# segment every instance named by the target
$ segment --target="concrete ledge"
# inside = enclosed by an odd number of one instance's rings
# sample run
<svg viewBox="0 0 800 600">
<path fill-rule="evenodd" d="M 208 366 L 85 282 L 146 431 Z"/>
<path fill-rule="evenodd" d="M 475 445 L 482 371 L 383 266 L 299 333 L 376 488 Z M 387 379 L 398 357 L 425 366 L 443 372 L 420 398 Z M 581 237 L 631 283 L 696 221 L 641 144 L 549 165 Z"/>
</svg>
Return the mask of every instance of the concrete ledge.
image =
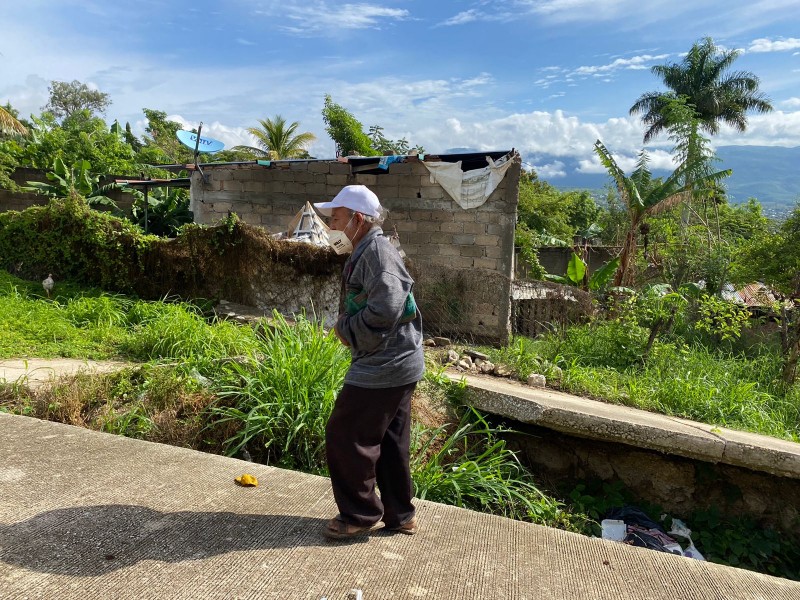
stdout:
<svg viewBox="0 0 800 600">
<path fill-rule="evenodd" d="M 479 377 L 454 373 L 447 374 L 454 381 L 465 380 L 469 388 L 469 400 L 476 408 L 522 422 L 585 438 L 620 443 L 670 454 L 715 463 L 728 464 L 785 477 L 800 479 L 800 444 L 761 435 L 727 429 L 632 408 L 604 403 L 550 390 L 533 388 L 504 379 Z"/>
</svg>

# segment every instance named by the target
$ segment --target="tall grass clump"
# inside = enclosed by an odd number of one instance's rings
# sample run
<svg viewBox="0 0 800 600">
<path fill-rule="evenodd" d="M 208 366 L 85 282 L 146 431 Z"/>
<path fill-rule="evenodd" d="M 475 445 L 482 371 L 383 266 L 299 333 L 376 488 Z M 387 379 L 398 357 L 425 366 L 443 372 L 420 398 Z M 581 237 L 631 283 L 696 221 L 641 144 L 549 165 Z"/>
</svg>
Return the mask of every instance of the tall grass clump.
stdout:
<svg viewBox="0 0 800 600">
<path fill-rule="evenodd" d="M 131 319 L 139 322 L 134 327 L 132 336 L 124 346 L 124 351 L 133 357 L 144 360 L 159 360 L 170 359 L 183 361 L 196 366 L 208 365 L 212 361 L 232 356 L 245 355 L 252 352 L 257 344 L 256 336 L 252 329 L 238 326 L 226 321 L 215 321 L 209 324 L 194 305 L 183 303 L 137 303 L 131 310 Z"/>
<path fill-rule="evenodd" d="M 519 461 L 515 453 L 506 447 L 506 441 L 499 438 L 500 430 L 492 427 L 478 411 L 469 407 L 454 433 L 447 425 L 429 431 L 416 427 L 413 432 L 411 468 L 416 497 L 433 501 L 521 520 L 550 524 L 566 522 L 559 502 L 541 492 L 533 481 L 532 475 Z"/>
<path fill-rule="evenodd" d="M 263 337 L 245 360 L 231 362 L 224 367 L 217 389 L 219 400 L 210 410 L 212 425 L 229 425 L 234 431 L 224 444 L 225 454 L 233 456 L 245 449 L 259 462 L 314 473 L 325 473 L 325 426 L 349 365 L 349 352 L 332 333 L 326 334 L 321 323 L 309 321 L 301 315 L 294 324 L 290 324 L 276 311 L 271 324 L 265 327 Z"/>
</svg>

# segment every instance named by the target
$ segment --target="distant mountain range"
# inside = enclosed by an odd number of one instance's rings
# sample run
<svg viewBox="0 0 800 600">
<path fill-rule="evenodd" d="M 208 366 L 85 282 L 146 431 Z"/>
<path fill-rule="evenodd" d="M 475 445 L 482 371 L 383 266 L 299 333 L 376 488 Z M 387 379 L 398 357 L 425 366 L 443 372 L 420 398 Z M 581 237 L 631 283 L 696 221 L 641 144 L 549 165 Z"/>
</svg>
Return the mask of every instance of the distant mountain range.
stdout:
<svg viewBox="0 0 800 600">
<path fill-rule="evenodd" d="M 717 169 L 732 169 L 732 174 L 725 182 L 730 203 L 744 203 L 750 198 L 756 198 L 762 205 L 766 214 L 770 216 L 784 216 L 793 209 L 800 200 L 800 147 L 791 148 L 764 146 L 724 146 L 716 148 L 719 161 Z M 540 175 L 541 179 L 560 189 L 579 189 L 600 190 L 612 181 L 606 174 L 586 174 L 578 172 L 579 161 L 575 158 L 546 155 L 523 155 L 523 161 L 531 164 L 546 165 L 561 161 L 566 176 L 549 178 Z M 476 152 L 470 149 L 457 148 L 446 152 Z M 654 170 L 654 175 L 659 176 L 668 172 Z"/>
</svg>

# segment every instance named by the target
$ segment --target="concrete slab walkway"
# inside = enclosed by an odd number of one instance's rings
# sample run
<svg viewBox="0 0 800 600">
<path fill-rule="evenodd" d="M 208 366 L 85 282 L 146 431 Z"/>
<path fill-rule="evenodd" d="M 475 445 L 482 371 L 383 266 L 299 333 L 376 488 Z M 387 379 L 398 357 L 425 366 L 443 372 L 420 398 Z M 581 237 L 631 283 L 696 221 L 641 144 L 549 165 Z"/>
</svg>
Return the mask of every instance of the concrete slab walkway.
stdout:
<svg viewBox="0 0 800 600">
<path fill-rule="evenodd" d="M 0 360 L 0 382 L 13 383 L 23 383 L 32 388 L 36 388 L 44 383 L 66 375 L 70 375 L 80 372 L 90 372 L 97 373 L 113 371 L 127 366 L 125 362 L 115 361 L 97 361 L 81 359 L 70 359 L 64 358 L 46 359 L 32 358 L 30 359 L 16 359 Z"/>
<path fill-rule="evenodd" d="M 364 599 L 598 599 L 800 599 L 800 583 L 656 552 L 418 500 L 420 531 L 415 537 L 378 532 L 355 543 L 327 542 L 321 535 L 322 524 L 336 512 L 327 479 L 168 446 L 124 438 L 0 412 L 0 599 L 13 600 L 38 598 L 63 600 L 126 599 L 344 599 L 350 589 L 362 589 Z M 232 479 L 247 471 L 260 480 L 258 488 L 238 488 Z"/>
</svg>

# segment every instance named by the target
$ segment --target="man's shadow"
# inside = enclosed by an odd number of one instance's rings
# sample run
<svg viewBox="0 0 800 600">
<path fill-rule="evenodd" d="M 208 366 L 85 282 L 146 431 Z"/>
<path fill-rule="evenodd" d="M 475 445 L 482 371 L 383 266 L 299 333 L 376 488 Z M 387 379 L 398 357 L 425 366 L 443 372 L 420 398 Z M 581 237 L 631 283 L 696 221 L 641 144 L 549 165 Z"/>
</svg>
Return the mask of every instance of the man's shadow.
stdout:
<svg viewBox="0 0 800 600">
<path fill-rule="evenodd" d="M 58 509 L 41 513 L 24 521 L 0 526 L 0 561 L 40 572 L 86 576 L 99 576 L 147 560 L 174 562 L 200 559 L 233 551 L 328 545 L 322 534 L 326 521 L 321 519 L 288 515 L 239 514 L 228 512 L 162 512 L 144 507 L 112 504 Z M 367 538 L 353 538 L 351 542 L 366 542 Z"/>
</svg>

